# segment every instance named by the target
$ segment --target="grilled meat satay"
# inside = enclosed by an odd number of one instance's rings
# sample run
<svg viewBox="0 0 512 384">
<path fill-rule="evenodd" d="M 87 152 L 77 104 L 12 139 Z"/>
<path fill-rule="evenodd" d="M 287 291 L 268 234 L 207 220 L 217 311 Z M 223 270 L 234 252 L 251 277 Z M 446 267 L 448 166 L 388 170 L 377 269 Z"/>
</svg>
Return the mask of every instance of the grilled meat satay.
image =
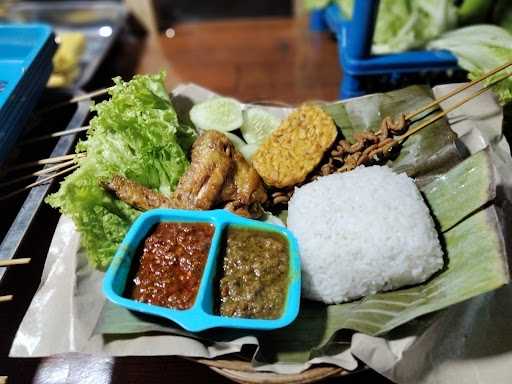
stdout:
<svg viewBox="0 0 512 384">
<path fill-rule="evenodd" d="M 116 174 L 109 182 L 102 182 L 101 184 L 103 188 L 112 193 L 119 199 L 139 210 L 145 211 L 153 208 L 166 207 L 172 207 L 171 200 L 162 194 L 154 191 L 136 182 L 127 179 Z"/>
</svg>

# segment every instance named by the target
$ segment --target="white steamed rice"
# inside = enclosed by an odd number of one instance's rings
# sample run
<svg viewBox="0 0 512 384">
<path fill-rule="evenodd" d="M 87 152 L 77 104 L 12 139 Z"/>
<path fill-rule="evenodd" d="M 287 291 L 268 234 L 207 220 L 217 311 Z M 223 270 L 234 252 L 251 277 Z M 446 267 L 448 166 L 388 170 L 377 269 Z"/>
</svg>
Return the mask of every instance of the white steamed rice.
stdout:
<svg viewBox="0 0 512 384">
<path fill-rule="evenodd" d="M 397 175 L 387 166 L 358 167 L 351 172 L 326 176 L 297 189 L 289 203 L 288 216 L 288 227 L 297 236 L 302 262 L 303 296 L 328 303 L 337 303 L 355 299 L 381 291 L 394 289 L 404 286 L 423 282 L 443 266 L 443 255 L 436 230 L 428 209 L 415 185 L 413 180 L 404 174 Z"/>
</svg>

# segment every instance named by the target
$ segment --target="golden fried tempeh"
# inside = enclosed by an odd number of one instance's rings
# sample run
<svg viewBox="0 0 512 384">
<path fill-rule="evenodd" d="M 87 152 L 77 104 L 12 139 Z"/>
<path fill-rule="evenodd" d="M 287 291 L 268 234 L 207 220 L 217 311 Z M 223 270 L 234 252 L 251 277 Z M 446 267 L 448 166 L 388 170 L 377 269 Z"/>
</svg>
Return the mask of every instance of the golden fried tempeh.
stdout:
<svg viewBox="0 0 512 384">
<path fill-rule="evenodd" d="M 263 143 L 252 158 L 253 165 L 266 184 L 279 188 L 289 187 L 304 181 L 306 177 L 320 162 L 326 150 L 330 148 L 337 136 L 337 129 L 331 117 L 318 106 L 310 105 L 304 105 L 291 113 L 271 135 Z"/>
</svg>

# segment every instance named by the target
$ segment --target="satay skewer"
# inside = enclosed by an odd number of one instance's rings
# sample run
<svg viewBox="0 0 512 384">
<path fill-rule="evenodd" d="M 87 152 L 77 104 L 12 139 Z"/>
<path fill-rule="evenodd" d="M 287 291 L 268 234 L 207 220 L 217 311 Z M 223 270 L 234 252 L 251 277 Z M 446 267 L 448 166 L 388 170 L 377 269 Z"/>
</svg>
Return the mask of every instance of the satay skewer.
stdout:
<svg viewBox="0 0 512 384">
<path fill-rule="evenodd" d="M 59 131 L 58 131 L 48 134 L 32 138 L 21 142 L 20 145 L 25 145 L 45 140 L 68 135 L 88 130 L 91 126 L 82 126 L 84 127 L 80 127 Z"/>
<path fill-rule="evenodd" d="M 112 87 L 100 89 L 82 95 L 76 96 L 70 99 L 53 105 L 42 109 L 36 112 L 37 115 L 44 114 L 50 111 L 66 106 L 70 104 L 77 103 L 81 101 L 91 99 L 98 96 L 102 95 L 107 94 Z"/>
<path fill-rule="evenodd" d="M 72 160 L 63 162 L 51 167 L 44 168 L 38 171 L 33 172 L 27 175 L 21 176 L 14 179 L 10 180 L 0 183 L 0 188 L 2 188 L 10 185 L 15 184 L 21 181 L 33 178 L 33 177 L 38 176 L 44 175 L 69 166 L 75 164 L 75 160 Z"/>
<path fill-rule="evenodd" d="M 0 267 L 7 267 L 15 265 L 19 265 L 28 264 L 31 260 L 31 258 L 16 258 L 18 259 L 0 260 Z"/>
<path fill-rule="evenodd" d="M 469 101 L 479 96 L 489 90 L 493 86 L 511 76 L 512 73 L 508 73 L 501 76 L 490 84 L 483 87 L 478 91 L 472 94 L 465 97 L 461 100 L 449 107 L 444 110 L 430 119 L 409 130 L 398 138 L 397 141 L 401 143 L 408 137 L 447 115 L 449 113 L 458 108 Z"/>
<path fill-rule="evenodd" d="M 0 196 L 0 201 L 3 200 L 7 199 L 21 193 L 26 190 L 45 183 L 60 175 L 67 173 L 79 167 L 79 164 L 75 164 L 75 165 L 56 173 L 23 187 L 16 190 L 3 196 Z"/>
<path fill-rule="evenodd" d="M 64 162 L 62 161 L 75 160 L 79 159 L 87 155 L 84 153 L 78 153 L 66 155 L 47 158 L 29 162 L 17 165 L 12 167 L 5 170 L 6 173 L 13 171 L 40 165 L 50 164 Z"/>
<path fill-rule="evenodd" d="M 4 296 L 0 296 L 0 302 L 5 302 L 10 301 L 12 300 L 14 296 L 12 295 L 2 295 Z"/>
<path fill-rule="evenodd" d="M 506 73 L 491 83 L 486 85 L 476 92 L 465 97 L 447 108 L 433 117 L 420 123 L 399 136 L 398 136 L 400 129 L 407 128 L 408 123 L 405 119 L 405 115 L 402 115 L 400 121 L 394 122 L 388 117 L 383 120 L 380 130 L 374 133 L 368 133 L 375 139 L 369 144 L 365 144 L 365 140 L 356 143 L 351 145 L 342 139 L 334 151 L 338 152 L 338 146 L 341 146 L 341 142 L 345 142 L 347 149 L 340 148 L 341 153 L 330 154 L 329 161 L 320 168 L 320 172 L 312 177 L 325 176 L 332 173 L 349 171 L 360 165 L 364 165 L 369 160 L 373 161 L 377 159 L 381 160 L 386 159 L 395 148 L 404 142 L 407 138 L 440 119 L 469 101 L 474 99 L 487 91 L 496 84 L 512 76 L 512 73 Z M 287 203 L 293 193 L 291 190 L 278 190 L 271 194 L 272 204 L 277 205 Z M 348 159 L 356 154 L 350 150 L 352 146 L 356 146 L 360 156 L 356 159 Z M 342 162 L 341 166 L 333 166 L 333 159 Z M 396 134 L 388 125 L 395 125 L 398 130 Z M 434 102 L 439 103 L 448 98 L 441 98 Z M 364 156 L 366 150 L 372 150 L 368 156 Z M 456 89 L 460 94 L 460 86 Z M 380 144 L 374 140 L 382 140 Z M 453 91 L 449 93 L 453 96 L 455 94 Z M 381 134 L 385 137 L 380 138 Z M 374 146 L 378 147 L 373 150 Z M 391 137 L 387 136 L 391 133 Z M 373 153 L 378 155 L 370 155 Z"/>
<path fill-rule="evenodd" d="M 436 106 L 439 106 L 440 103 L 475 85 L 487 79 L 497 73 L 511 66 L 512 66 L 512 61 L 499 66 L 478 78 L 472 81 L 454 89 L 445 95 L 420 108 L 416 111 L 410 112 L 405 115 L 405 120 L 410 120 L 415 117 L 424 112 Z"/>
</svg>

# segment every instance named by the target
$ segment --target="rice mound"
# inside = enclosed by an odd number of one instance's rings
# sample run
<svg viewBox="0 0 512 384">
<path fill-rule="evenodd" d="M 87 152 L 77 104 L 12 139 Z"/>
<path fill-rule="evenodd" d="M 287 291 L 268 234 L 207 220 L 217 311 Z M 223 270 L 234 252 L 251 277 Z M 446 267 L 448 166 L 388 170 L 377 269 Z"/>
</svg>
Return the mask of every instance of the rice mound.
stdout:
<svg viewBox="0 0 512 384">
<path fill-rule="evenodd" d="M 443 266 L 443 254 L 434 224 L 427 207 L 413 180 L 404 174 L 396 174 L 386 166 L 358 167 L 351 172 L 326 176 L 296 189 L 289 203 L 288 212 L 288 226 L 298 239 L 302 265 L 303 296 L 328 303 L 338 303 L 359 298 L 374 293 L 423 282 Z"/>
</svg>

